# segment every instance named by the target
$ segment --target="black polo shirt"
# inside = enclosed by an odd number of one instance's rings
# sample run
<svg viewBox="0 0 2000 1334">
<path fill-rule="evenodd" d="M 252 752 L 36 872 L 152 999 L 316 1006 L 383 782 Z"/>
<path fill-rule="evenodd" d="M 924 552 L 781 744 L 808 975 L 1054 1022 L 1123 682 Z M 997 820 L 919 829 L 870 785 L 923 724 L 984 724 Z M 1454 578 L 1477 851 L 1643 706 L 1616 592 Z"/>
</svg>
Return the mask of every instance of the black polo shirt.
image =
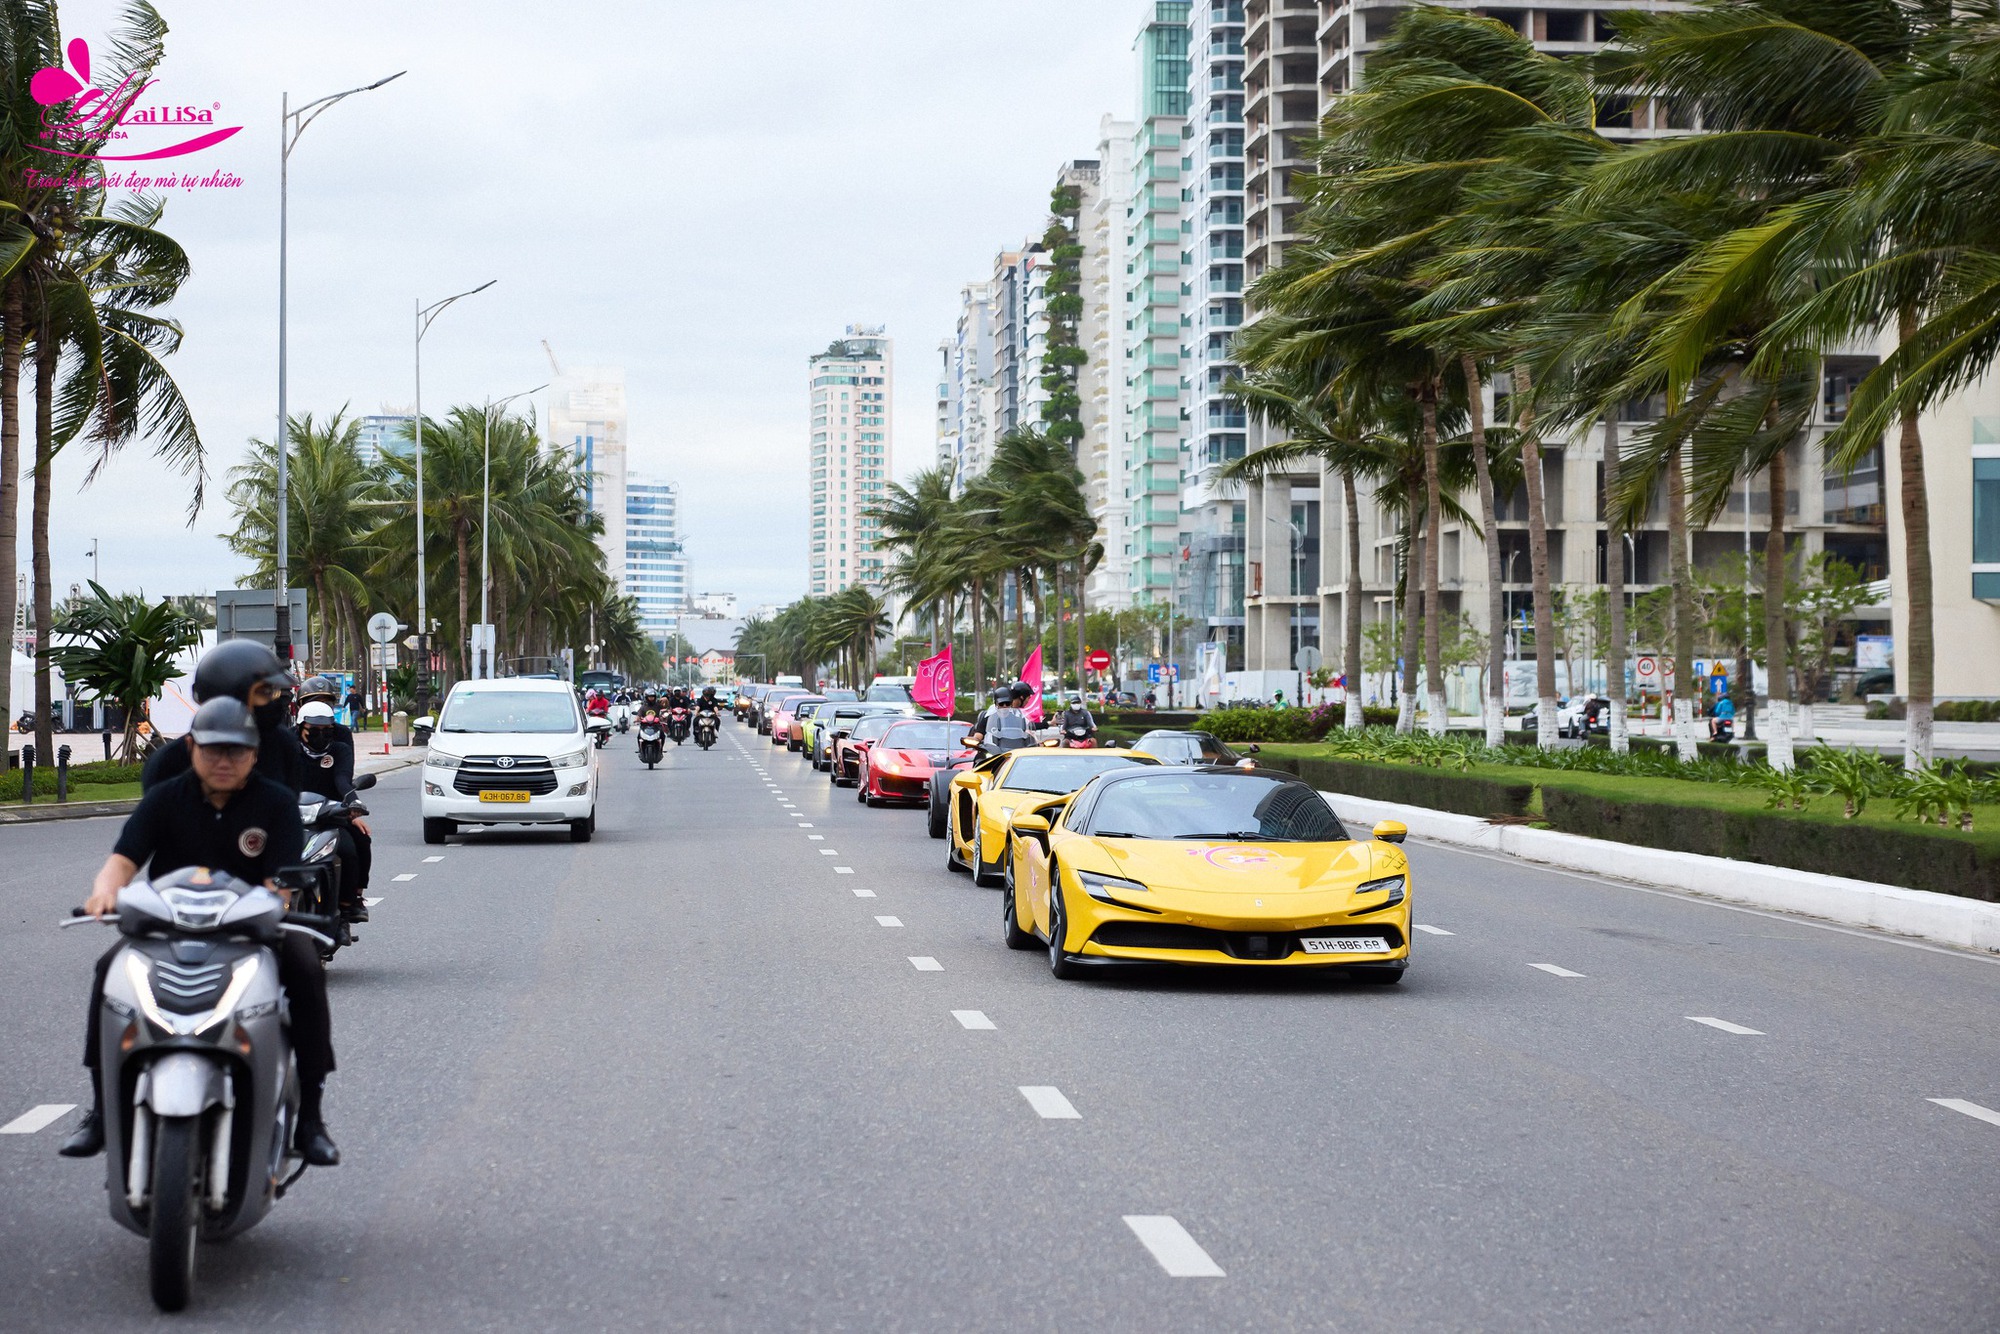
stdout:
<svg viewBox="0 0 2000 1334">
<path fill-rule="evenodd" d="M 298 733 L 282 724 L 267 727 L 260 723 L 257 727 L 257 772 L 281 786 L 299 792 L 305 791 L 306 748 L 299 744 Z M 188 754 L 187 737 L 176 737 L 147 757 L 146 767 L 139 772 L 139 791 L 147 792 L 176 775 L 192 772 L 195 760 Z"/>
<path fill-rule="evenodd" d="M 160 783 L 146 794 L 126 822 L 113 851 L 148 869 L 148 875 L 154 878 L 191 865 L 223 871 L 256 885 L 270 879 L 278 869 L 301 863 L 305 840 L 294 793 L 253 771 L 246 786 L 218 810 L 204 798 L 199 776 L 190 770 Z"/>
<path fill-rule="evenodd" d="M 354 764 L 352 747 L 334 740 L 326 746 L 323 753 L 317 754 L 309 750 L 305 751 L 305 765 L 301 794 L 310 793 L 335 800 L 344 799 L 354 788 Z"/>
</svg>

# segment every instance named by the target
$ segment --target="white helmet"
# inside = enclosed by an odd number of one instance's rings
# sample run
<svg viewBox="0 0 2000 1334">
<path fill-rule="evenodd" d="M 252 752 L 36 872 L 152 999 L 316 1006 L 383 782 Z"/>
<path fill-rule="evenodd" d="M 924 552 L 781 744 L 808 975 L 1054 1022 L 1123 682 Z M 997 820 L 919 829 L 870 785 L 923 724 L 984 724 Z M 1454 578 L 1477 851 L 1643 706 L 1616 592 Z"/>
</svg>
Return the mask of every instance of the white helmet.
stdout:
<svg viewBox="0 0 2000 1334">
<path fill-rule="evenodd" d="M 335 710 L 328 704 L 317 700 L 304 705 L 298 710 L 297 721 L 300 726 L 326 726 L 335 724 L 336 720 Z"/>
</svg>

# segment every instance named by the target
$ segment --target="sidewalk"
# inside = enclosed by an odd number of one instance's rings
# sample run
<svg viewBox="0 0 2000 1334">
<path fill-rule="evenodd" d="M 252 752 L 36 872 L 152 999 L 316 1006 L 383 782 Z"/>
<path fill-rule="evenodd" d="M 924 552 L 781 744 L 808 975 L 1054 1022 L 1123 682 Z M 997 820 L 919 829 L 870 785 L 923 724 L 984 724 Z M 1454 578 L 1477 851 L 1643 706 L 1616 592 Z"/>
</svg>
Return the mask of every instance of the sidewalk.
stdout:
<svg viewBox="0 0 2000 1334">
<path fill-rule="evenodd" d="M 12 804 L 0 805 L 0 825 L 127 815 L 139 804 L 137 797 L 105 801 L 73 800 L 60 804 L 51 797 L 42 797 L 30 805 Z M 421 764 L 428 752 L 426 747 L 409 746 L 395 749 L 387 756 L 378 751 L 356 755 L 355 774 L 383 774 Z M 76 790 L 88 793 L 88 786 Z M 357 741 L 365 741 L 366 737 L 357 737 Z"/>
</svg>

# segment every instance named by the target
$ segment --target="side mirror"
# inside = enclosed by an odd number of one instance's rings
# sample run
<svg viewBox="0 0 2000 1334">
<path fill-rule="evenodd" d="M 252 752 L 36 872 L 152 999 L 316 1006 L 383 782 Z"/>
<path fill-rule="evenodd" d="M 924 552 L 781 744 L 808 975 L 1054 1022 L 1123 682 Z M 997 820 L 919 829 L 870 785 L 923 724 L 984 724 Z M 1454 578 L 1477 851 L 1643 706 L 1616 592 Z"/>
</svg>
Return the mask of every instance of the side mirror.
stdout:
<svg viewBox="0 0 2000 1334">
<path fill-rule="evenodd" d="M 587 724 L 586 731 L 594 733 L 612 731 L 612 724 L 605 718 L 592 718 Z"/>
<path fill-rule="evenodd" d="M 377 779 L 375 774 L 368 773 L 355 776 L 353 783 L 354 790 L 359 791 L 367 790 L 376 786 Z"/>
<path fill-rule="evenodd" d="M 1377 823 L 1372 830 L 1372 836 L 1378 840 L 1394 844 L 1402 844 L 1407 836 L 1407 826 L 1402 822 L 1391 820 L 1384 820 Z"/>
<path fill-rule="evenodd" d="M 1025 837 L 1033 838 L 1045 844 L 1051 828 L 1049 820 L 1039 813 L 1026 812 L 1016 814 L 1010 818 L 1010 826 L 1014 832 Z"/>
</svg>

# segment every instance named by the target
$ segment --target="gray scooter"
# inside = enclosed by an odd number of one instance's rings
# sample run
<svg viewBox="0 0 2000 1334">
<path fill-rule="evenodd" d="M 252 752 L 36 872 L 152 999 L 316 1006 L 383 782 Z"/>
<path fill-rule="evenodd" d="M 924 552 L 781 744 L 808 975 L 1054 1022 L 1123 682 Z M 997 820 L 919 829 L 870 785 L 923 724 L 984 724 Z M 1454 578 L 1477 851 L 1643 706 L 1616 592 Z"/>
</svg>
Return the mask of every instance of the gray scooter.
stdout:
<svg viewBox="0 0 2000 1334">
<path fill-rule="evenodd" d="M 327 919 L 288 913 L 275 893 L 220 872 L 186 867 L 153 881 L 135 880 L 120 891 L 114 920 L 127 941 L 112 961 L 104 990 L 100 1054 L 105 1096 L 107 1187 L 113 1220 L 149 1239 L 151 1294 L 160 1310 L 180 1311 L 192 1295 L 197 1240 L 220 1240 L 254 1227 L 305 1169 L 291 1147 L 301 1099 L 273 949 L 285 931 L 301 931 L 328 945 Z"/>
</svg>

